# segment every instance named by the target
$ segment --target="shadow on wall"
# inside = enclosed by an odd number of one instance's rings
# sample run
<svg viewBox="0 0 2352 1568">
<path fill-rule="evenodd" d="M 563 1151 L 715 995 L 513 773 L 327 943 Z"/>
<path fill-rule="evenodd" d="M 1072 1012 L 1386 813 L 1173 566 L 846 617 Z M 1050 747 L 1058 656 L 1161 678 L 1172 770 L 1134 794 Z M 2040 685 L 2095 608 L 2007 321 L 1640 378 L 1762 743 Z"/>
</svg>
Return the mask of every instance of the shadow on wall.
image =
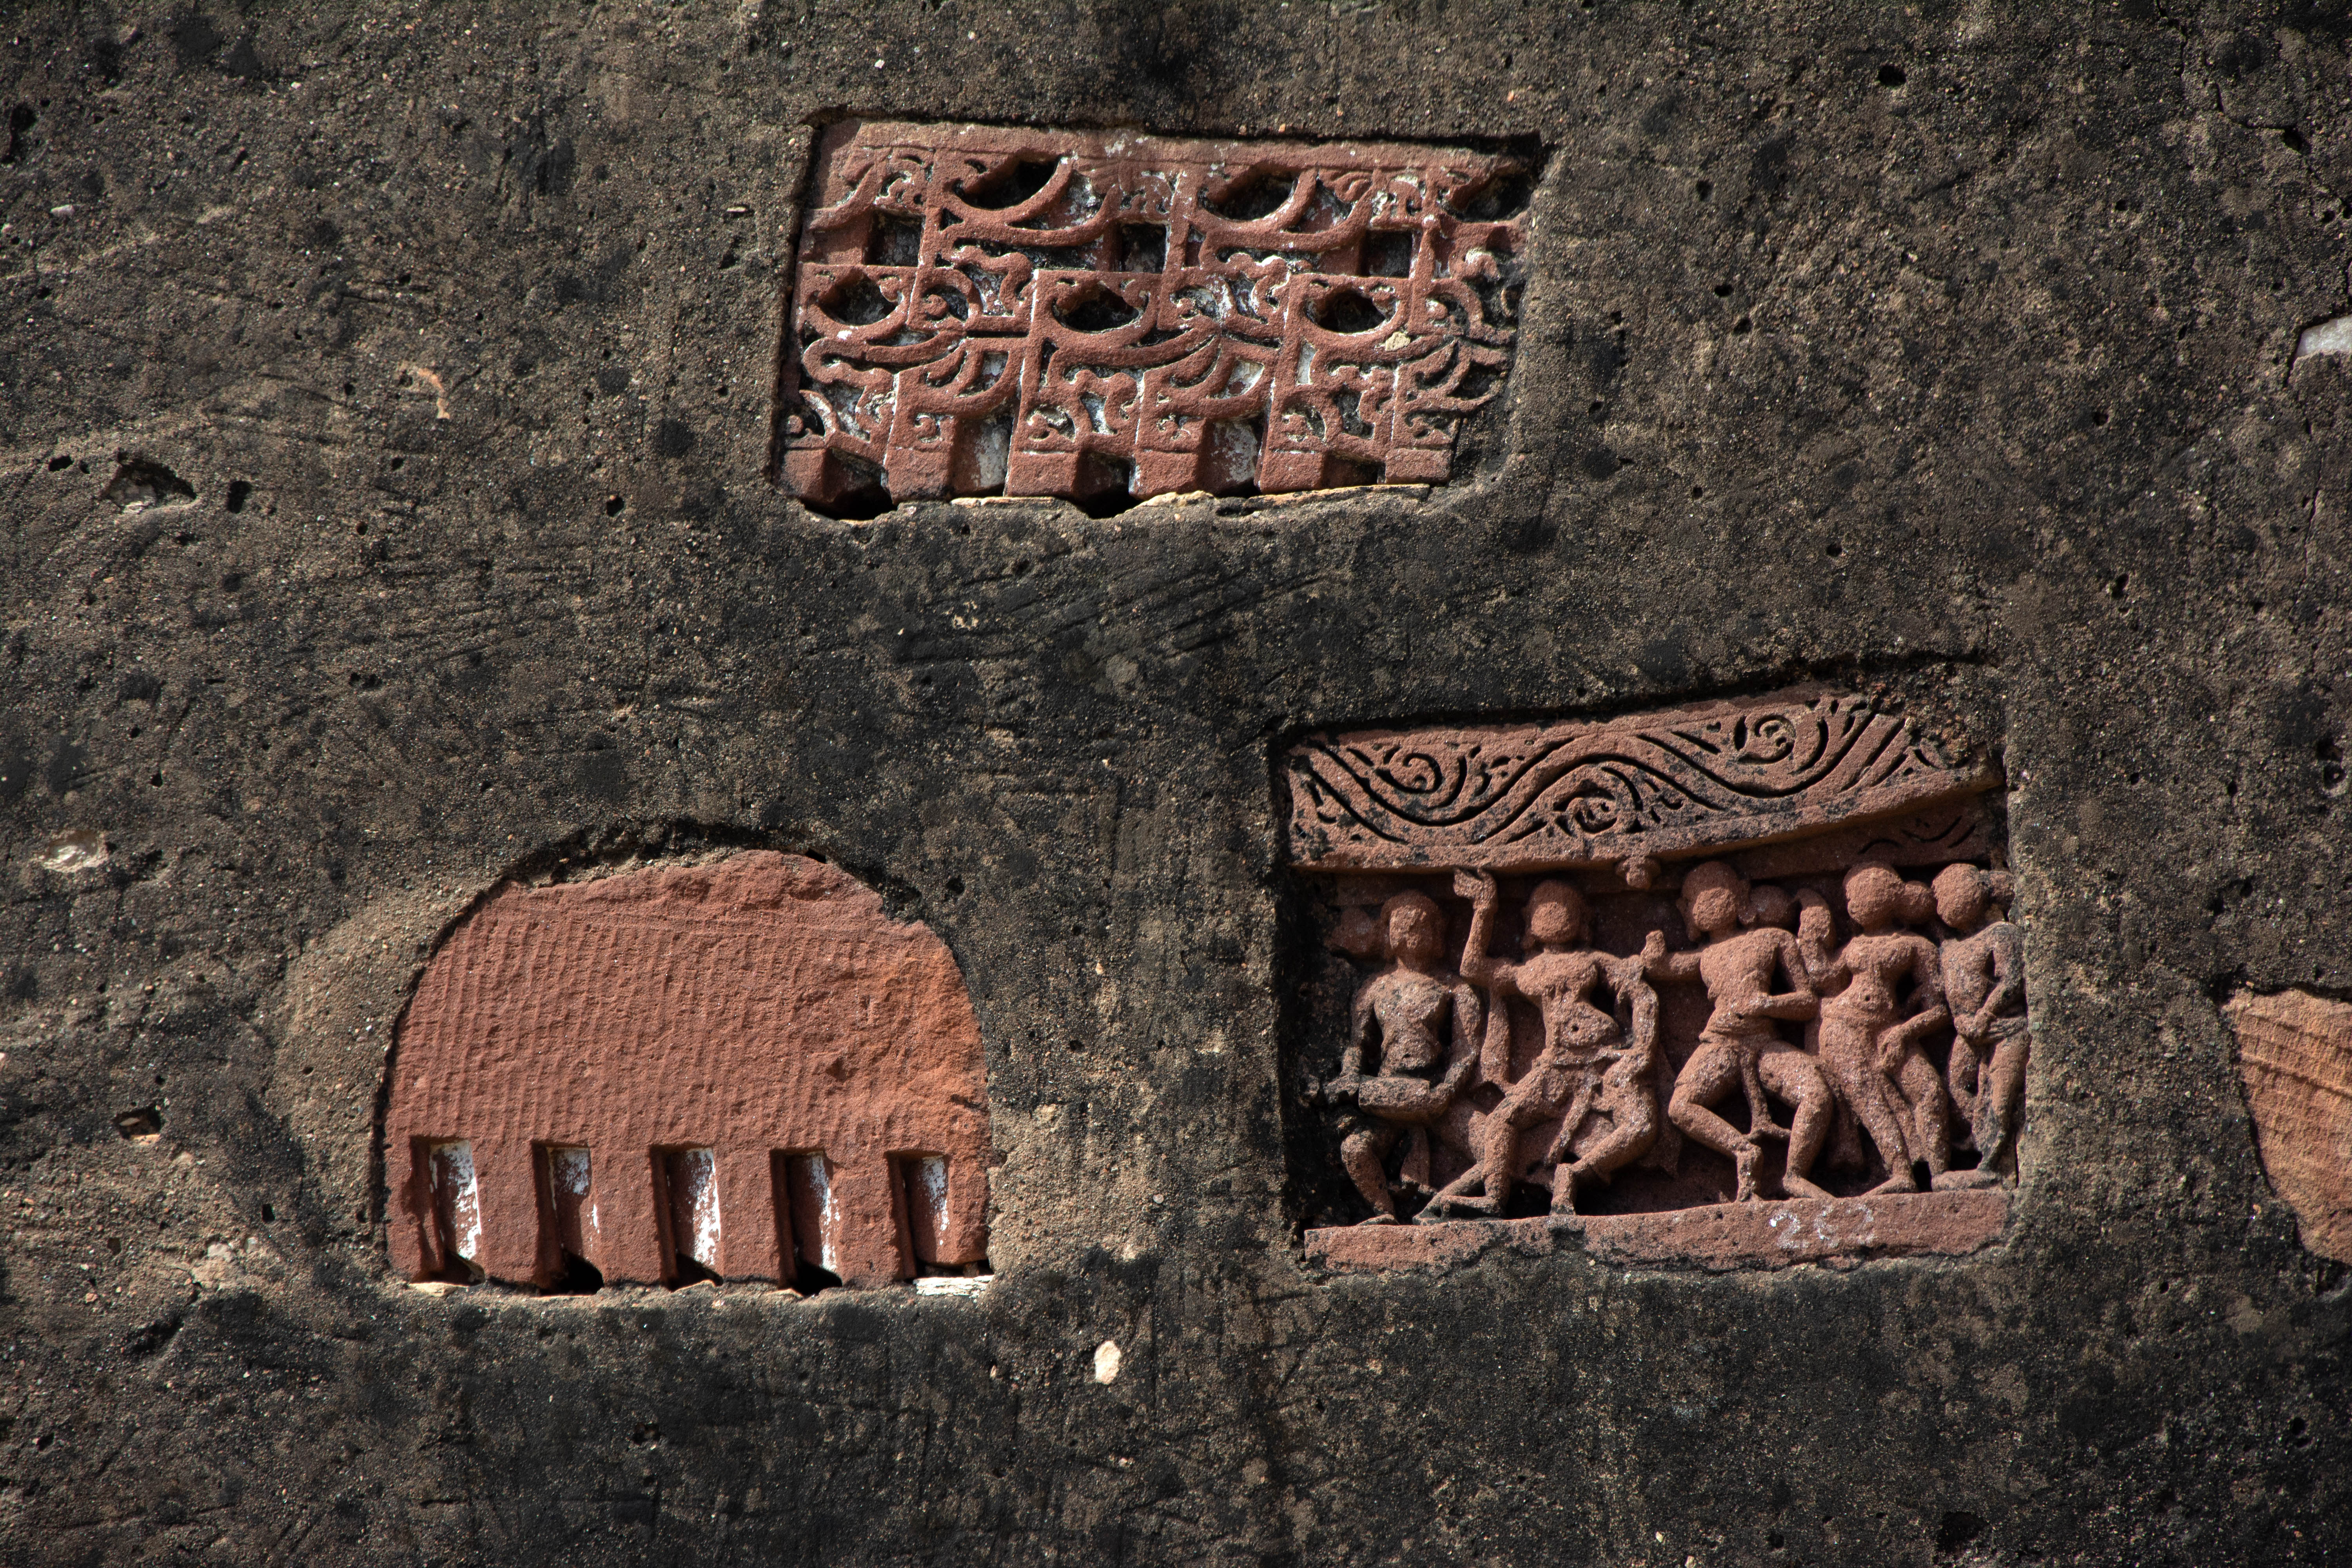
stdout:
<svg viewBox="0 0 2352 1568">
<path fill-rule="evenodd" d="M 984 1062 L 971 1004 L 952 955 L 924 924 L 891 921 L 873 890 L 822 862 L 762 850 L 705 865 L 638 870 L 572 884 L 502 887 L 459 927 L 429 963 L 396 1036 L 383 1145 L 392 1262 L 413 1280 L 493 1280 L 562 1292 L 623 1282 L 679 1286 L 708 1279 L 766 1279 L 806 1289 L 985 1271 L 988 1134 Z"/>
</svg>

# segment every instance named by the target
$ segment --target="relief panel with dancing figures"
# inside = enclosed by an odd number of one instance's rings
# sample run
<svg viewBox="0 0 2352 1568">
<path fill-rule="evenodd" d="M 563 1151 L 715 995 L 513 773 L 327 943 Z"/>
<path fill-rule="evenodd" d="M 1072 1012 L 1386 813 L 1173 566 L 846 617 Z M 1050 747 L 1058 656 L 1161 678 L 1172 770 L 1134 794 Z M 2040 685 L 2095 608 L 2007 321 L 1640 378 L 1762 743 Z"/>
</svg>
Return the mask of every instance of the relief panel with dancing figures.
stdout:
<svg viewBox="0 0 2352 1568">
<path fill-rule="evenodd" d="M 2010 919 L 1996 767 L 1962 736 L 1933 733 L 1885 700 L 1814 689 L 1607 721 L 1309 735 L 1280 759 L 1288 850 L 1315 928 L 1292 1096 L 1312 1259 L 1339 1269 L 1458 1263 L 1497 1245 L 1538 1252 L 1574 1244 L 1613 1260 L 1732 1267 L 1972 1249 L 1998 1237 L 2007 1215 L 2030 1047 L 2021 931 Z"/>
</svg>

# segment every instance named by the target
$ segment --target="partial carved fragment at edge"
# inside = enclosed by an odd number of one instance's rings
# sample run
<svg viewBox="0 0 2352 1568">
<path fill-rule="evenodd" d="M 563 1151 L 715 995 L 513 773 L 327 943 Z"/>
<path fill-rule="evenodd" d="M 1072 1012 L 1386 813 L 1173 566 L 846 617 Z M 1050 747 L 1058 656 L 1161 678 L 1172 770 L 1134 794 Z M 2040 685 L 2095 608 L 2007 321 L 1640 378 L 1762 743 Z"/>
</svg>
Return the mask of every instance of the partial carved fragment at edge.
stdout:
<svg viewBox="0 0 2352 1568">
<path fill-rule="evenodd" d="M 2352 1005 L 2291 990 L 2271 996 L 2242 992 L 2227 1007 L 2236 1036 L 2239 1068 L 2264 1173 L 2273 1189 L 2297 1215 L 2302 1243 L 2310 1252 L 2352 1264 Z"/>
</svg>

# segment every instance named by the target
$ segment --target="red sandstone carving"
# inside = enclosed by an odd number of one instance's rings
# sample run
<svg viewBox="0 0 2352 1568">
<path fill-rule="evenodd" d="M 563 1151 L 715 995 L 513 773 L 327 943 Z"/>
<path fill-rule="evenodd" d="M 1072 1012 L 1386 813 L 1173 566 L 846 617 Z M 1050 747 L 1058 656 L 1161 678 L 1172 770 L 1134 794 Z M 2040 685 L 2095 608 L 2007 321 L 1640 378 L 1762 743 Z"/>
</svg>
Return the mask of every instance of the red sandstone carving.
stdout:
<svg viewBox="0 0 2352 1568">
<path fill-rule="evenodd" d="M 1382 1162 L 1401 1142 L 1406 1144 L 1401 1177 L 1409 1190 L 1430 1192 L 1431 1127 L 1452 1108 L 1457 1092 L 1477 1066 L 1484 1010 L 1476 992 L 1440 964 L 1444 922 L 1433 901 L 1408 893 L 1383 906 L 1378 930 L 1380 951 L 1391 963 L 1357 992 L 1348 1047 L 1341 1056 L 1339 1076 L 1322 1089 L 1324 1102 L 1340 1108 L 1341 1161 L 1373 1211 L 1370 1223 L 1394 1223 L 1398 1215 Z M 1366 933 L 1352 927 L 1340 939 L 1363 952 Z"/>
<path fill-rule="evenodd" d="M 1298 490 L 1341 483 L 1444 481 L 1458 422 L 1491 401 L 1509 359 L 1524 232 L 1509 208 L 1526 171 L 1512 159 L 1405 145 L 1184 142 L 1136 134 L 849 121 L 828 129 L 816 150 L 816 191 L 803 231 L 780 376 L 779 477 L 796 495 L 827 507 L 862 490 L 900 500 L 992 492 L 1083 499 L 1106 492 Z"/>
<path fill-rule="evenodd" d="M 1986 873 L 1971 866 L 1952 866 L 1937 875 L 1932 886 L 1938 917 L 1949 934 L 1940 945 L 1940 969 L 1955 1034 L 1948 1068 L 1948 1084 L 1979 1155 L 1979 1170 L 1998 1172 L 2013 1166 L 2013 1140 L 2021 1113 L 2032 1040 L 2025 1005 L 2023 934 L 2004 918 L 2012 886 L 2006 872 Z"/>
<path fill-rule="evenodd" d="M 1802 691 L 1593 723 L 1381 731 L 1308 738 L 1286 756 L 1291 859 L 1309 870 L 1481 867 L 1498 871 L 1627 868 L 1626 885 L 1644 887 L 1660 861 L 1762 846 L 1833 827 L 1881 825 L 1853 851 L 1896 864 L 1941 863 L 1983 853 L 1980 815 L 1953 808 L 1999 783 L 1982 760 L 1953 761 L 1937 740 L 1863 697 Z"/>
<path fill-rule="evenodd" d="M 952 955 L 925 926 L 888 920 L 876 893 L 830 866 L 760 851 L 707 865 L 645 870 L 550 887 L 504 886 L 467 919 L 428 964 L 398 1031 L 383 1143 L 393 1266 L 414 1279 L 480 1277 L 552 1288 L 591 1280 L 680 1284 L 705 1278 L 793 1280 L 805 1263 L 854 1284 L 879 1284 L 929 1268 L 961 1271 L 984 1260 L 988 1143 L 984 1064 L 976 1024 Z"/>
<path fill-rule="evenodd" d="M 1686 875 L 1679 905 L 1691 935 L 1706 944 L 1697 952 L 1668 954 L 1664 931 L 1651 931 L 1641 956 L 1645 970 L 1657 979 L 1704 983 L 1713 1009 L 1676 1080 L 1668 1111 L 1675 1126 L 1703 1145 L 1734 1160 L 1739 1201 L 1758 1198 L 1757 1174 L 1768 1138 L 1789 1142 L 1783 1182 L 1790 1196 L 1827 1197 L 1807 1176 L 1834 1114 L 1830 1086 L 1816 1058 L 1779 1036 L 1776 1022 L 1813 1020 L 1822 1009 L 1797 940 L 1761 915 L 1785 906 L 1786 897 L 1767 900 L 1723 862 L 1706 862 Z M 1748 1118 L 1746 1130 L 1732 1126 L 1711 1109 L 1737 1083 L 1744 1091 Z M 1792 1125 L 1783 1127 L 1771 1120 L 1768 1091 L 1796 1109 Z M 1777 994 L 1771 987 L 1777 971 L 1791 987 Z"/>
<path fill-rule="evenodd" d="M 2303 1245 L 2310 1251 L 2340 1262 L 2352 1263 L 2352 1005 L 2292 990 L 2268 997 L 2241 993 L 2228 1009 L 2237 1037 L 2239 1066 L 2263 1170 L 2273 1188 L 2296 1213 Z"/>
<path fill-rule="evenodd" d="M 1465 874 L 1456 887 L 1474 900 L 1474 916 L 1463 964 L 1465 975 L 1503 998 L 1520 997 L 1538 1006 L 1545 1033 L 1542 1052 L 1486 1118 L 1479 1163 L 1436 1195 L 1429 1211 L 1439 1214 L 1499 1214 L 1517 1182 L 1547 1171 L 1552 1213 L 1573 1213 L 1577 1189 L 1607 1182 L 1617 1170 L 1647 1152 L 1657 1138 L 1658 1120 L 1654 1090 L 1656 997 L 1643 979 L 1641 963 L 1580 947 L 1589 925 L 1582 898 L 1567 882 L 1545 881 L 1528 896 L 1526 924 L 1531 952 L 1520 963 L 1496 960 L 1488 952 L 1496 913 L 1497 891 L 1492 877 Z M 1532 1164 L 1521 1159 L 1522 1132 L 1528 1125 L 1557 1120 L 1559 1129 Z M 1591 998 L 1603 985 L 1630 1014 L 1630 1028 L 1594 1005 Z M 1486 1068 L 1490 1081 L 1504 1078 L 1508 1056 L 1500 1054 Z"/>
<path fill-rule="evenodd" d="M 1993 778 L 1982 763 L 1952 763 L 1907 720 L 1855 698 L 1804 693 L 1591 725 L 1378 734 L 1311 742 L 1289 753 L 1293 853 L 1321 871 L 1338 913 L 1328 945 L 1360 961 L 1373 957 L 1370 901 L 1415 910 L 1415 927 L 1459 942 L 1454 1020 L 1485 1016 L 1475 1069 L 1427 1045 L 1398 1069 L 1432 1114 L 1423 1167 L 1389 1176 L 1386 1148 L 1351 1132 L 1345 1164 L 1380 1224 L 1433 1185 L 1415 1216 L 1424 1229 L 1502 1222 L 1540 1203 L 1565 1225 L 1760 1203 L 1770 1185 L 1799 1200 L 1843 1203 L 1867 1186 L 1877 1215 L 1915 1189 L 1993 1186 L 2011 1169 L 2028 1050 L 2021 933 L 1993 910 L 2009 899 L 2008 877 L 1970 862 L 1993 853 L 1991 821 L 1975 797 Z M 1445 945 L 1423 936 L 1422 971 L 1444 975 Z M 1905 879 L 1895 863 L 1937 867 L 1935 888 Z M 1496 872 L 1522 877 L 1516 923 Z M 1423 1246 L 1402 1240 L 1349 1253 L 1367 1259 Z M 1964 1206 L 1973 1226 L 2000 1205 Z M 1444 880 L 1423 868 L 1455 859 Z"/>
<path fill-rule="evenodd" d="M 1850 871 L 1843 880 L 1844 901 L 1856 931 L 1839 952 L 1830 952 L 1834 917 L 1824 899 L 1809 889 L 1801 896 L 1801 936 L 1815 986 L 1823 995 L 1815 1049 L 1847 1107 L 1868 1130 L 1890 1173 L 1883 1191 L 1916 1190 L 1920 1167 L 1937 1186 L 1976 1184 L 1991 1174 L 1950 1171 L 1949 1111 L 1943 1074 L 1929 1058 L 1923 1044 L 1949 1023 L 1937 945 L 1918 934 L 1896 929 L 1901 919 L 1925 922 L 1935 905 L 1927 887 L 1905 881 L 1890 868 L 1871 863 Z"/>
</svg>

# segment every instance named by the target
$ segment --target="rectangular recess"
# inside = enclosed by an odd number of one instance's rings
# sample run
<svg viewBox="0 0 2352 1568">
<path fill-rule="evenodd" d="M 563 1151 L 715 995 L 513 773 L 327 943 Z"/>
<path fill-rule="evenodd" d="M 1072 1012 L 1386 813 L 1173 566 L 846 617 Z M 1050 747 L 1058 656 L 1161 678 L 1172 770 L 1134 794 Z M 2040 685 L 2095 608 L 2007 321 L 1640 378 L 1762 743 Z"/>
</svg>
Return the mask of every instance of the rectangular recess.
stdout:
<svg viewBox="0 0 2352 1568">
<path fill-rule="evenodd" d="M 1285 1005 L 1291 1009 L 1285 1103 L 1293 1189 L 1312 1256 L 1331 1268 L 1454 1267 L 1514 1233 L 1494 1226 L 1582 1227 L 1585 1252 L 1716 1267 L 1788 1264 L 1804 1254 L 1967 1251 L 2000 1234 L 2013 1183 L 2032 1035 L 2025 976 L 2030 919 L 2012 923 L 2001 772 L 1986 735 L 1991 689 L 1955 669 L 1861 693 L 1816 685 L 1625 714 L 1313 732 L 1276 751 L 1275 784 L 1297 908 Z"/>
<path fill-rule="evenodd" d="M 832 1165 L 822 1150 L 781 1151 L 772 1157 L 776 1175 L 780 1237 L 784 1237 L 788 1263 L 796 1256 L 798 1267 L 784 1269 L 786 1277 L 806 1279 L 809 1270 L 821 1270 L 836 1283 L 839 1278 L 840 1212 L 834 1192 Z"/>
<path fill-rule="evenodd" d="M 917 1272 L 942 1268 L 949 1222 L 950 1168 L 946 1157 L 940 1153 L 911 1152 L 889 1155 L 894 1188 L 895 1207 L 900 1218 L 904 1248 Z"/>
<path fill-rule="evenodd" d="M 707 1145 L 657 1147 L 654 1152 L 656 1220 L 661 1237 L 665 1278 L 674 1285 L 718 1279 L 721 1225 L 720 1202 L 715 1152 Z"/>
<path fill-rule="evenodd" d="M 416 1163 L 425 1173 L 430 1202 L 434 1247 L 440 1273 L 452 1277 L 469 1277 L 478 1271 L 482 1237 L 479 1189 L 470 1140 L 416 1140 Z"/>
<path fill-rule="evenodd" d="M 539 1280 L 543 1287 L 561 1291 L 583 1291 L 601 1287 L 602 1276 L 593 1260 L 602 1251 L 593 1190 L 591 1149 L 577 1144 L 539 1143 L 533 1146 L 541 1233 L 538 1254 Z"/>
</svg>

